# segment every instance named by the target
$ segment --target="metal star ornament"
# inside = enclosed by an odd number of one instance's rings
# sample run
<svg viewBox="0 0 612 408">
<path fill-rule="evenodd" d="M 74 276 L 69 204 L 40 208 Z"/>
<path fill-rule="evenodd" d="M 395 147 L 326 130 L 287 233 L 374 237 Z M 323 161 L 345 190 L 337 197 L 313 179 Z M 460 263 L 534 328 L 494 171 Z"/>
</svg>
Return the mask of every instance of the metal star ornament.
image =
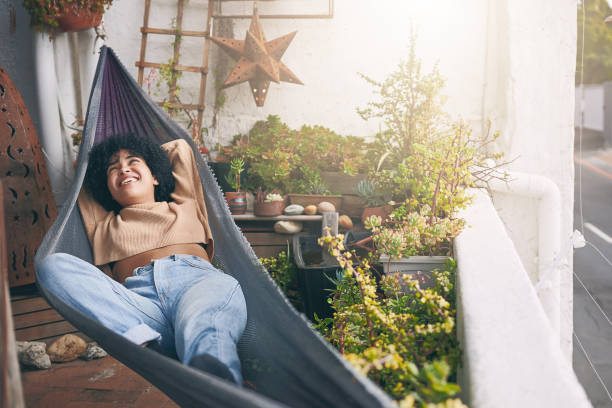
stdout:
<svg viewBox="0 0 612 408">
<path fill-rule="evenodd" d="M 245 40 L 217 37 L 211 37 L 212 41 L 218 45 L 232 57 L 238 61 L 224 83 L 222 88 L 225 88 L 248 81 L 257 107 L 263 107 L 271 80 L 277 83 L 283 81 L 303 85 L 294 73 L 284 64 L 280 60 L 297 32 L 293 32 L 270 41 L 266 40 L 258 15 L 257 8 L 254 8 L 253 17 L 246 35 Z"/>
</svg>

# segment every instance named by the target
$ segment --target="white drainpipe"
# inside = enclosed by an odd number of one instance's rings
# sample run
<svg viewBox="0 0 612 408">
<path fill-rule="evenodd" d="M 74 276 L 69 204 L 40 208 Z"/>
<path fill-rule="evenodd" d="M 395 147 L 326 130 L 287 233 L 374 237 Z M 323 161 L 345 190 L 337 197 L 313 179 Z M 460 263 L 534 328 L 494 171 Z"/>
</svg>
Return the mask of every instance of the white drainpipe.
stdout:
<svg viewBox="0 0 612 408">
<path fill-rule="evenodd" d="M 539 298 L 555 333 L 560 336 L 560 271 L 556 261 L 560 253 L 561 196 L 559 188 L 552 180 L 543 176 L 517 172 L 507 172 L 508 176 L 507 181 L 493 179 L 488 182 L 489 190 L 531 198 L 538 199 L 538 275 L 537 289 Z"/>
<path fill-rule="evenodd" d="M 38 136 L 47 161 L 47 167 L 52 188 L 55 193 L 64 190 L 64 182 L 62 172 L 64 159 L 61 132 L 60 117 L 58 105 L 58 94 L 54 52 L 54 43 L 50 41 L 47 34 L 37 33 L 34 40 L 35 52 L 36 85 L 37 89 L 39 113 L 39 121 Z"/>
</svg>

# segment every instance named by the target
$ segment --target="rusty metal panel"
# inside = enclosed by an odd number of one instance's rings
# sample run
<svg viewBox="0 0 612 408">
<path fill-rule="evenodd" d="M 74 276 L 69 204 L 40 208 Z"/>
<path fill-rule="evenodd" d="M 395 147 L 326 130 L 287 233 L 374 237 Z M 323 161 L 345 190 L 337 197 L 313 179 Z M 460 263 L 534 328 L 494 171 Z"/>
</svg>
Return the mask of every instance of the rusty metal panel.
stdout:
<svg viewBox="0 0 612 408">
<path fill-rule="evenodd" d="M 57 209 L 49 181 L 45 160 L 31 119 L 20 94 L 4 69 L 0 68 L 0 177 L 3 182 L 3 189 L 6 232 L 7 230 L 7 264 L 10 287 L 24 285 L 35 282 L 34 265 L 34 255 L 45 233 L 57 216 Z"/>
</svg>

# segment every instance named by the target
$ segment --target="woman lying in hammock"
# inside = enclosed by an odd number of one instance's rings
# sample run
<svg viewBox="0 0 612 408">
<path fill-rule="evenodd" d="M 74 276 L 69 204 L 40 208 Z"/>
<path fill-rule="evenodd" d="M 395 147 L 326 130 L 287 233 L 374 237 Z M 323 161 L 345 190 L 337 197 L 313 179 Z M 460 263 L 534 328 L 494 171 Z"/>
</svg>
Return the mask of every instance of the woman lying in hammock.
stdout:
<svg viewBox="0 0 612 408">
<path fill-rule="evenodd" d="M 86 188 L 79 197 L 79 205 L 97 267 L 69 254 L 53 254 L 43 260 L 37 272 L 37 278 L 42 285 L 71 306 L 139 345 L 148 345 L 169 356 L 177 357 L 184 363 L 238 384 L 243 383 L 236 345 L 246 325 L 246 307 L 242 290 L 236 280 L 211 265 L 214 244 L 208 223 L 201 185 L 191 149 L 184 140 L 178 139 L 160 146 L 148 139 L 129 134 L 110 137 L 91 149 L 85 181 Z"/>
</svg>

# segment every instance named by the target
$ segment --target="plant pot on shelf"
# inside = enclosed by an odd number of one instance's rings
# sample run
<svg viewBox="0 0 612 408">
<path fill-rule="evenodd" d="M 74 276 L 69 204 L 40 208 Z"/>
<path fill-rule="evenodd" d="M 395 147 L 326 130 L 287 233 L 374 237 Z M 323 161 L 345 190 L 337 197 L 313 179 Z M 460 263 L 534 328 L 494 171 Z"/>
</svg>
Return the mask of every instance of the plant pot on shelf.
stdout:
<svg viewBox="0 0 612 408">
<path fill-rule="evenodd" d="M 384 205 L 386 206 L 374 207 L 365 207 L 362 213 L 361 217 L 362 223 L 371 216 L 375 215 L 380 217 L 384 220 L 390 215 L 393 210 L 393 205 Z"/>
<path fill-rule="evenodd" d="M 406 258 L 402 258 L 398 260 L 390 260 L 388 255 L 384 254 L 380 256 L 379 260 L 383 266 L 384 275 L 393 275 L 398 277 L 402 287 L 406 289 L 401 275 L 410 274 L 417 279 L 421 288 L 430 288 L 434 287 L 436 283 L 431 273 L 434 269 L 443 270 L 449 257 L 447 256 L 413 256 Z"/>
<path fill-rule="evenodd" d="M 257 216 L 266 216 L 264 217 L 278 216 L 282 214 L 285 207 L 284 201 L 258 202 L 256 199 L 254 206 L 254 214 Z"/>
<path fill-rule="evenodd" d="M 254 209 L 254 214 L 257 216 L 263 216 L 268 217 L 277 216 L 281 215 L 285 207 L 285 200 L 279 201 L 265 201 L 263 192 L 261 188 L 259 188 L 255 196 Z"/>
<path fill-rule="evenodd" d="M 245 213 L 247 208 L 247 203 L 246 192 L 240 191 L 242 192 L 227 192 L 223 194 L 225 194 L 225 198 L 228 204 L 231 214 L 239 215 Z"/>
<path fill-rule="evenodd" d="M 86 7 L 81 7 L 76 3 L 68 3 L 63 6 L 63 11 L 57 18 L 58 26 L 65 32 L 71 32 L 84 30 L 89 28 L 96 27 L 101 23 L 103 12 L 95 12 Z"/>
</svg>

